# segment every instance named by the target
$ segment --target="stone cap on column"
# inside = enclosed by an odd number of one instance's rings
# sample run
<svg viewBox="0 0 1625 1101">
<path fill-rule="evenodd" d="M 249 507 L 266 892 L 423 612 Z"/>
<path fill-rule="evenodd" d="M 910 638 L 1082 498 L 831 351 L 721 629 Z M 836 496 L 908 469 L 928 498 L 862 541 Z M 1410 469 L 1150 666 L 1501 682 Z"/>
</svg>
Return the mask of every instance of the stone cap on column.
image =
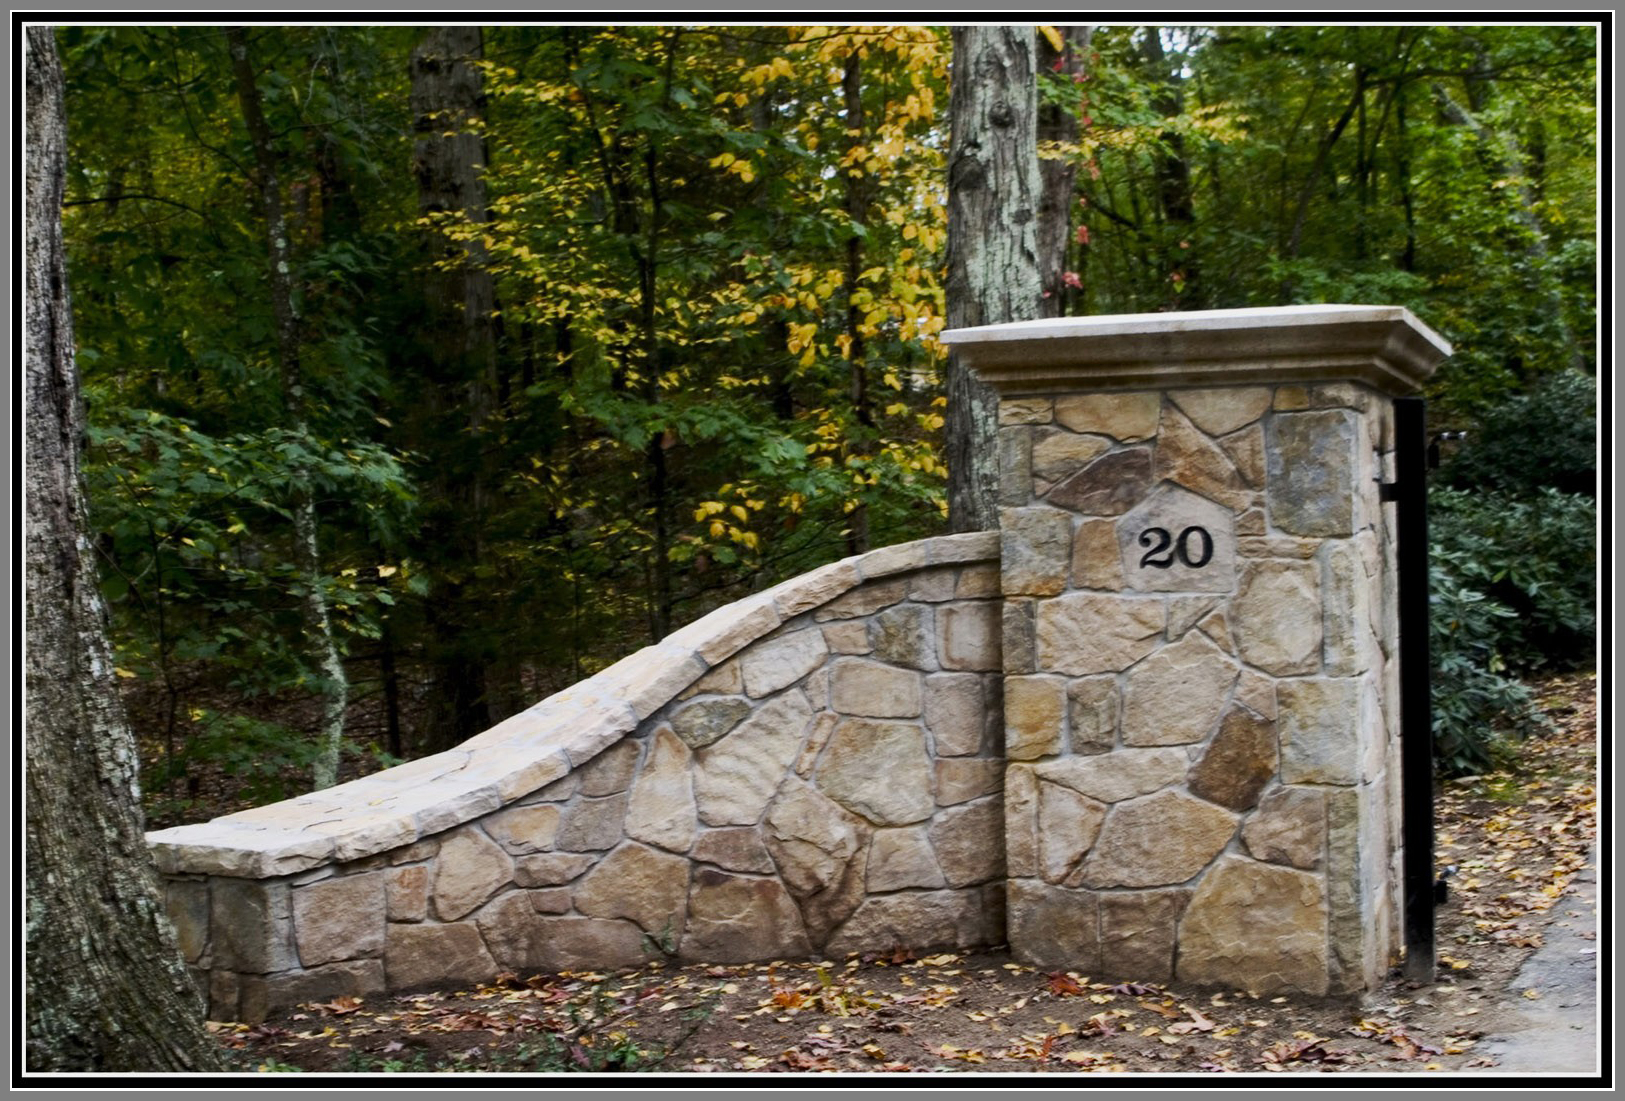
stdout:
<svg viewBox="0 0 1625 1101">
<path fill-rule="evenodd" d="M 1106 390 L 1352 380 L 1395 396 L 1416 390 L 1452 351 L 1450 344 L 1403 307 L 1362 305 L 1296 305 L 1277 307 L 1044 319 L 944 331 L 940 337 L 968 366 L 1003 395 L 1068 390 Z"/>
</svg>

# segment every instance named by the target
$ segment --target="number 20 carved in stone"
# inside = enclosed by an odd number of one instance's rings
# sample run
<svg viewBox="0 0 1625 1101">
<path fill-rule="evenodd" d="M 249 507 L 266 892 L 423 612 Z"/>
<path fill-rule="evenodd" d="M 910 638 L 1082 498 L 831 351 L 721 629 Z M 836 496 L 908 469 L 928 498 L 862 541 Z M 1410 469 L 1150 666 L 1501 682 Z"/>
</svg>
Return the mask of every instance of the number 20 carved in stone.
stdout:
<svg viewBox="0 0 1625 1101">
<path fill-rule="evenodd" d="M 1182 529 L 1176 540 L 1165 528 L 1151 527 L 1141 532 L 1138 538 L 1139 546 L 1151 548 L 1139 559 L 1139 565 L 1160 569 L 1170 569 L 1177 557 L 1179 562 L 1190 568 L 1203 568 L 1212 559 L 1214 546 L 1210 533 L 1202 526 L 1192 526 Z M 1197 553 L 1192 554 L 1192 541 L 1198 545 Z"/>
</svg>

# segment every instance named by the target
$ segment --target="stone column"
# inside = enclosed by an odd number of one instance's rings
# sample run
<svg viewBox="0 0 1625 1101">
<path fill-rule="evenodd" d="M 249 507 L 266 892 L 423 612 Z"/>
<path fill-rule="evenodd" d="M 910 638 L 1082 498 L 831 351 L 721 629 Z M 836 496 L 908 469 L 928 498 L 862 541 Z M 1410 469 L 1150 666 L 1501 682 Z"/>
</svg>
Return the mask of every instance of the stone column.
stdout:
<svg viewBox="0 0 1625 1101">
<path fill-rule="evenodd" d="M 1399 307 L 1300 307 L 1037 321 L 952 331 L 944 337 L 999 392 L 1009 940 L 1019 959 L 1120 979 L 1201 981 L 1252 990 L 1343 993 L 1376 987 L 1400 947 L 1399 778 L 1393 507 L 1379 502 L 1378 482 L 1391 475 L 1391 396 L 1415 389 L 1450 351 L 1443 340 Z"/>
</svg>

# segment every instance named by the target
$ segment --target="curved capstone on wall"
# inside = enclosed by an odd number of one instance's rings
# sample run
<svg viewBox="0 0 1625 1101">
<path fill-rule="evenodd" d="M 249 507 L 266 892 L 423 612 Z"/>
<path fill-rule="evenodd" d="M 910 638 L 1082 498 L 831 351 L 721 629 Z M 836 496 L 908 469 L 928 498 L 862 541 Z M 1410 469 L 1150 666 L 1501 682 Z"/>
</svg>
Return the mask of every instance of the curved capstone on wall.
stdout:
<svg viewBox="0 0 1625 1101">
<path fill-rule="evenodd" d="M 865 947 L 998 944 L 1005 938 L 998 535 L 981 533 L 924 540 L 841 561 L 724 608 L 448 752 L 284 803 L 148 835 L 168 883 L 168 903 L 189 962 L 207 980 L 213 1017 L 251 1020 L 298 1001 L 467 981 L 499 972 L 635 966 L 652 957 L 729 962 L 840 954 Z"/>
</svg>

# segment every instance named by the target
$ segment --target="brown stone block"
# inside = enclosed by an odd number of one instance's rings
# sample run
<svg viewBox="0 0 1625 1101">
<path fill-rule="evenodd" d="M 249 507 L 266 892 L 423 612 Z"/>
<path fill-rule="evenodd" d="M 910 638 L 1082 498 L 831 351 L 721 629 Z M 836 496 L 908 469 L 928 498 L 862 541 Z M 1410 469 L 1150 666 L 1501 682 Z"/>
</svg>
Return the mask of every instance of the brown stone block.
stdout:
<svg viewBox="0 0 1625 1101">
<path fill-rule="evenodd" d="M 1047 501 L 1052 505 L 1090 516 L 1116 516 L 1125 512 L 1145 496 L 1154 484 L 1152 449 L 1144 446 L 1134 446 L 1103 455 L 1057 485 L 1047 494 Z"/>
<path fill-rule="evenodd" d="M 1005 866 L 1003 837 L 1004 827 L 1004 810 L 1001 798 L 994 797 L 939 811 L 931 821 L 928 830 L 930 841 L 948 885 L 956 888 L 1003 878 Z"/>
<path fill-rule="evenodd" d="M 1065 589 L 1072 542 L 1072 516 L 1062 510 L 1041 506 L 1021 508 L 1003 508 L 1000 514 L 1002 585 L 1005 595 L 1056 595 Z"/>
<path fill-rule="evenodd" d="M 386 913 L 385 872 L 375 871 L 362 874 L 333 878 L 295 889 L 290 895 L 300 962 L 306 969 L 335 961 L 378 955 L 383 950 Z"/>
<path fill-rule="evenodd" d="M 1109 978 L 1157 982 L 1171 980 L 1174 976 L 1174 954 L 1179 920 L 1189 903 L 1192 891 L 1186 889 L 1103 893 L 1099 900 L 1101 935 L 1102 974 Z"/>
<path fill-rule="evenodd" d="M 1087 519 L 1081 522 L 1073 539 L 1071 551 L 1071 574 L 1073 587 L 1083 589 L 1093 589 L 1117 592 L 1126 585 L 1114 522 L 1103 519 Z"/>
<path fill-rule="evenodd" d="M 1275 777 L 1279 760 L 1274 724 L 1240 707 L 1232 707 L 1221 721 L 1219 730 L 1189 774 L 1187 785 L 1193 794 L 1234 811 L 1247 811 L 1255 805 L 1262 790 Z"/>
<path fill-rule="evenodd" d="M 1133 442 L 1149 438 L 1156 433 L 1161 400 L 1157 392 L 1146 391 L 1129 393 L 1103 392 L 1065 395 L 1055 400 L 1054 413 L 1056 422 L 1075 432 L 1101 434 L 1123 442 Z"/>
<path fill-rule="evenodd" d="M 436 860 L 431 889 L 436 915 L 442 921 L 456 921 L 476 909 L 499 890 L 513 881 L 514 864 L 512 859 L 475 827 L 463 827 L 443 840 L 440 856 Z"/>
<path fill-rule="evenodd" d="M 386 933 L 384 961 L 389 990 L 398 992 L 431 987 L 485 981 L 496 974 L 498 968 L 473 922 L 459 922 L 454 924 L 389 924 Z"/>
<path fill-rule="evenodd" d="M 851 719 L 838 724 L 817 770 L 817 787 L 826 795 L 875 824 L 902 825 L 928 818 L 936 807 L 931 789 L 933 770 L 923 728 L 913 723 Z"/>
<path fill-rule="evenodd" d="M 689 920 L 680 948 L 683 959 L 707 962 L 749 962 L 758 960 L 803 958 L 813 952 L 795 902 L 777 879 L 741 876 L 703 868 L 696 871 L 689 901 Z"/>
<path fill-rule="evenodd" d="M 1327 903 L 1320 876 L 1227 855 L 1203 877 L 1179 925 L 1178 980 L 1223 985 L 1262 994 L 1298 992 L 1318 996 L 1328 993 Z"/>
<path fill-rule="evenodd" d="M 1099 898 L 1096 892 L 1064 888 L 1024 879 L 1015 879 L 1009 884 L 1007 917 L 1010 948 L 1017 959 L 1044 969 L 1070 970 L 1085 975 L 1099 974 L 1102 962 L 1099 917 Z"/>
<path fill-rule="evenodd" d="M 1179 792 L 1167 791 L 1113 806 L 1080 875 L 1082 884 L 1091 887 L 1146 887 L 1184 884 L 1210 863 L 1228 844 L 1236 831 L 1237 817 L 1222 809 Z"/>
</svg>

